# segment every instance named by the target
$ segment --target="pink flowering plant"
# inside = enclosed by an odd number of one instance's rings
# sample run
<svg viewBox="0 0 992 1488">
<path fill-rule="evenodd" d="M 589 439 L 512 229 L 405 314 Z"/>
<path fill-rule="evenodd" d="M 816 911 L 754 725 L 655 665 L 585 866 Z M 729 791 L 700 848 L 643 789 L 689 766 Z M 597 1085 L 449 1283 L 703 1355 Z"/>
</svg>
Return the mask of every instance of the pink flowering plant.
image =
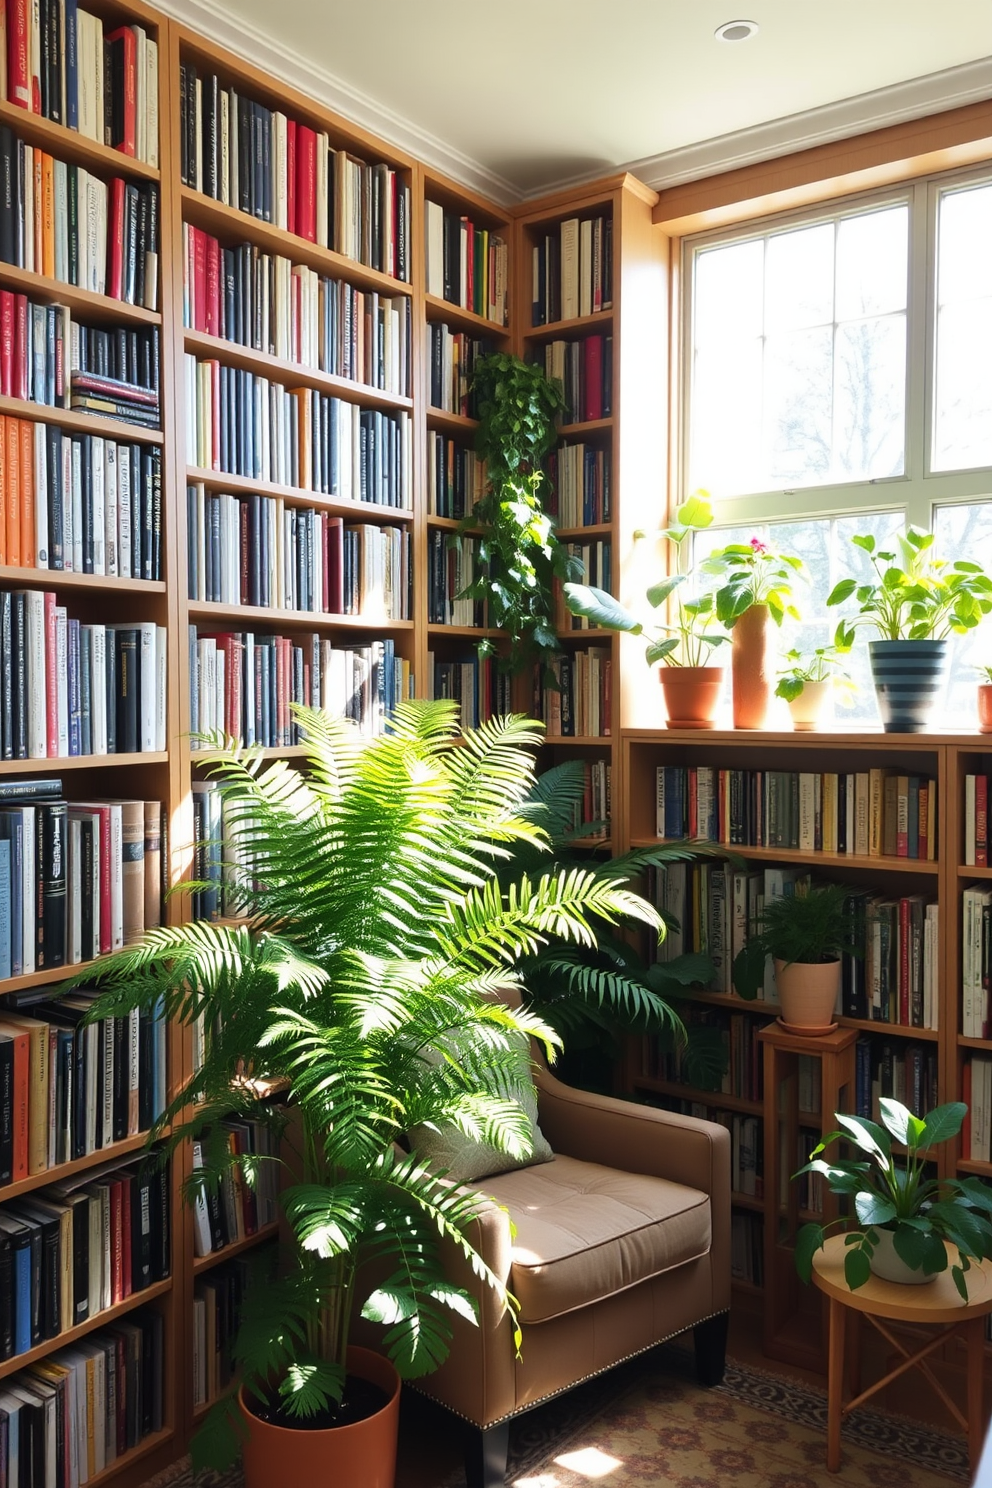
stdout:
<svg viewBox="0 0 992 1488">
<path fill-rule="evenodd" d="M 781 625 L 786 616 L 799 620 L 799 612 L 794 603 L 792 587 L 795 577 L 805 575 L 805 566 L 800 558 L 791 554 L 778 552 L 767 543 L 755 536 L 747 543 L 733 543 L 714 551 L 700 566 L 703 573 L 715 576 L 723 581 L 715 592 L 716 619 L 730 631 L 742 615 L 755 606 L 764 605 L 777 625 Z"/>
</svg>

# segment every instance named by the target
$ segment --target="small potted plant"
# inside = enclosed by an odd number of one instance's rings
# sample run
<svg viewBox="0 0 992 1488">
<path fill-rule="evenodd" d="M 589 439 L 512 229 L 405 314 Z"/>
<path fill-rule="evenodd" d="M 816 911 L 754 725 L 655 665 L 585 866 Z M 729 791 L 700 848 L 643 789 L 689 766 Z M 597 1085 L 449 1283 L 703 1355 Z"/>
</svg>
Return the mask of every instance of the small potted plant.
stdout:
<svg viewBox="0 0 992 1488">
<path fill-rule="evenodd" d="M 774 694 L 788 702 L 795 731 L 814 731 L 820 727 L 835 693 L 836 683 L 849 690 L 854 686 L 841 661 L 842 651 L 835 644 L 819 647 L 807 654 L 798 649 L 789 649 L 782 658 L 789 664 L 779 674 Z"/>
<path fill-rule="evenodd" d="M 944 682 L 948 659 L 948 636 L 973 630 L 992 609 L 992 583 L 979 564 L 964 559 L 950 563 L 933 552 L 934 535 L 911 526 L 897 537 L 893 550 L 880 550 L 873 535 L 855 535 L 851 542 L 869 556 L 875 578 L 862 584 L 852 576 L 839 581 L 826 601 L 832 607 L 855 597 L 859 608 L 855 618 L 838 622 L 835 643 L 845 651 L 853 645 L 857 627 L 863 625 L 876 632 L 877 638 L 869 643 L 869 656 L 884 731 L 913 733 L 925 731 Z"/>
<path fill-rule="evenodd" d="M 782 1009 L 781 1022 L 789 1030 L 807 1035 L 828 1033 L 835 1026 L 834 1015 L 840 984 L 842 953 L 858 954 L 852 920 L 844 905 L 849 891 L 844 885 L 827 885 L 811 888 L 804 894 L 789 895 L 767 901 L 759 917 L 758 927 L 733 961 L 733 984 L 739 996 L 752 1001 L 763 988 L 767 957 L 774 961 L 775 981 Z"/>
<path fill-rule="evenodd" d="M 796 1267 L 802 1280 L 810 1281 L 813 1256 L 822 1247 L 829 1227 L 848 1228 L 844 1261 L 845 1278 L 852 1291 L 864 1285 L 872 1273 L 896 1283 L 924 1284 L 949 1267 L 948 1243 L 958 1251 L 958 1262 L 950 1267 L 957 1292 L 967 1301 L 966 1275 L 972 1261 L 992 1257 L 992 1191 L 976 1177 L 937 1179 L 926 1174 L 925 1166 L 934 1147 L 957 1136 L 968 1108 L 961 1102 L 948 1103 L 919 1118 L 898 1101 L 883 1097 L 880 1101 L 881 1125 L 864 1117 L 835 1113 L 839 1129 L 825 1137 L 795 1177 L 811 1172 L 821 1175 L 832 1193 L 846 1198 L 854 1211 L 826 1227 L 812 1222 L 799 1230 L 795 1250 Z M 837 1139 L 853 1142 L 868 1159 L 826 1161 L 820 1154 Z M 897 1161 L 892 1152 L 893 1140 L 906 1148 L 906 1159 Z"/>
<path fill-rule="evenodd" d="M 980 733 L 992 733 L 992 665 L 985 665 L 975 668 L 983 680 L 978 684 L 977 693 L 978 725 Z"/>
<path fill-rule="evenodd" d="M 771 659 L 768 623 L 770 619 L 780 626 L 786 615 L 798 620 L 799 614 L 792 597 L 792 583 L 805 567 L 797 556 L 778 552 L 756 536 L 749 543 L 728 545 L 711 553 L 700 569 L 723 580 L 716 593 L 716 617 L 732 634 L 733 721 L 735 728 L 759 729 L 765 727 L 772 690 L 773 664 Z"/>
<path fill-rule="evenodd" d="M 723 668 L 713 663 L 713 652 L 729 638 L 718 630 L 715 596 L 710 592 L 687 598 L 684 592 L 690 573 L 677 570 L 646 590 L 646 600 L 654 611 L 671 601 L 670 620 L 646 625 L 612 596 L 595 587 L 572 583 L 564 584 L 564 597 L 572 613 L 590 618 L 600 628 L 646 636 L 646 660 L 650 666 L 662 661 L 661 678 L 669 728 L 712 729 L 723 678 Z M 674 522 L 660 534 L 680 555 L 690 533 L 706 529 L 713 521 L 709 497 L 700 490 L 677 509 Z"/>
</svg>

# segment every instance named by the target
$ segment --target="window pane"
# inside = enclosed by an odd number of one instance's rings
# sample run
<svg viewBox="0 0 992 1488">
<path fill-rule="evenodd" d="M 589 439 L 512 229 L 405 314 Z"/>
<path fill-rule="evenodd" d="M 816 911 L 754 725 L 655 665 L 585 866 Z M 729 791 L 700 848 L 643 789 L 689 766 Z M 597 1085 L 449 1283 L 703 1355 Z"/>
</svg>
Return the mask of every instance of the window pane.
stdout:
<svg viewBox="0 0 992 1488">
<path fill-rule="evenodd" d="M 976 688 L 980 679 L 974 667 L 992 662 L 992 640 L 987 622 L 972 632 L 951 638 L 952 657 L 948 688 L 941 715 L 946 726 L 972 730 L 976 725 Z M 986 572 L 992 572 L 992 500 L 981 502 L 936 508 L 934 514 L 935 545 L 940 555 L 952 561 L 965 558 L 980 563 Z"/>
<path fill-rule="evenodd" d="M 939 202 L 936 373 L 932 466 L 934 470 L 966 469 L 992 464 L 992 185 L 942 194 Z"/>
</svg>

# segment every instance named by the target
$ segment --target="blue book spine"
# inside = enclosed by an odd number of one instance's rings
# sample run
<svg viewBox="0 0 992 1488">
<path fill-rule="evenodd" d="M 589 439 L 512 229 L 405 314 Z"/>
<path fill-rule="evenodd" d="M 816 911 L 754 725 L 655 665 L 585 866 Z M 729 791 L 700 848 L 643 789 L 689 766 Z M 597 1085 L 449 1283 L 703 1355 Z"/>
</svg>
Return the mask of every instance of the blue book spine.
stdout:
<svg viewBox="0 0 992 1488">
<path fill-rule="evenodd" d="M 63 0 L 64 7 L 65 45 L 65 64 L 66 121 L 67 128 L 78 130 L 78 93 L 77 0 Z"/>
<path fill-rule="evenodd" d="M 18 1354 L 28 1351 L 31 1347 L 31 1259 L 30 1246 L 23 1246 L 14 1251 L 14 1353 Z"/>
<path fill-rule="evenodd" d="M 678 766 L 665 766 L 665 838 L 677 840 L 684 836 L 683 818 L 684 814 L 684 770 Z"/>
<path fill-rule="evenodd" d="M 12 975 L 11 950 L 11 904 L 10 841 L 0 839 L 0 980 L 7 979 Z"/>
</svg>

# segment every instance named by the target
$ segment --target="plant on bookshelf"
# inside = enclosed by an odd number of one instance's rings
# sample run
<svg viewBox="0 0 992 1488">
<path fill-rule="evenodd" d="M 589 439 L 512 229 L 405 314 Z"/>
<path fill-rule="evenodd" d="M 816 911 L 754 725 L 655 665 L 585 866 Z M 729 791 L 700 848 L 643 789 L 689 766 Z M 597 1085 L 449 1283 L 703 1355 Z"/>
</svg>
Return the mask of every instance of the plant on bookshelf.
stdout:
<svg viewBox="0 0 992 1488">
<path fill-rule="evenodd" d="M 979 727 L 979 733 L 992 733 L 992 666 L 978 666 L 977 670 L 981 679 L 977 688 L 977 707 Z"/>
<path fill-rule="evenodd" d="M 766 901 L 759 917 L 757 932 L 751 935 L 733 962 L 733 982 L 739 996 L 752 1001 L 764 987 L 766 958 L 772 956 L 784 1027 L 807 1034 L 828 1031 L 834 1027 L 833 1016 L 839 990 L 842 954 L 860 954 L 848 905 L 849 889 L 841 884 L 810 887 L 806 893 L 785 895 Z"/>
<path fill-rule="evenodd" d="M 956 1290 L 967 1301 L 966 1275 L 972 1259 L 992 1258 L 992 1191 L 976 1177 L 936 1180 L 925 1171 L 933 1147 L 957 1137 L 968 1108 L 959 1101 L 938 1106 L 921 1119 L 893 1098 L 880 1099 L 881 1125 L 864 1117 L 835 1113 L 840 1129 L 825 1137 L 812 1152 L 811 1160 L 794 1177 L 810 1172 L 822 1176 L 833 1193 L 853 1200 L 853 1214 L 833 1222 L 849 1229 L 844 1260 L 845 1279 L 852 1291 L 864 1285 L 872 1272 L 890 1281 L 922 1285 L 948 1268 L 947 1241 L 958 1249 L 958 1263 L 950 1267 Z M 796 1267 L 803 1281 L 810 1281 L 813 1255 L 823 1246 L 827 1228 L 811 1222 L 798 1233 L 795 1251 Z M 836 1140 L 852 1141 L 869 1160 L 826 1160 L 820 1155 Z M 907 1148 L 905 1163 L 898 1162 L 892 1152 L 893 1140 Z"/>
<path fill-rule="evenodd" d="M 460 737 L 455 703 L 404 703 L 387 735 L 367 742 L 345 721 L 301 708 L 295 715 L 306 736 L 311 777 L 230 749 L 213 756 L 228 833 L 238 924 L 196 922 L 160 930 L 98 969 L 100 1014 L 163 1004 L 171 1018 L 206 1029 L 201 1067 L 168 1108 L 173 1143 L 201 1132 L 201 1166 L 189 1193 L 194 1202 L 206 1179 L 234 1168 L 251 1182 L 261 1162 L 213 1137 L 227 1115 L 273 1122 L 255 1081 L 283 1079 L 299 1124 L 299 1159 L 281 1199 L 293 1239 L 293 1263 L 281 1278 L 247 1296 L 237 1350 L 250 1443 L 245 1455 L 248 1488 L 291 1477 L 282 1429 L 274 1463 L 260 1444 L 267 1430 L 256 1410 L 289 1426 L 330 1422 L 346 1388 L 345 1363 L 353 1305 L 386 1329 L 383 1348 L 404 1375 L 419 1375 L 435 1368 L 447 1352 L 447 1311 L 470 1315 L 470 1300 L 446 1282 L 437 1247 L 444 1236 L 481 1267 L 465 1232 L 477 1202 L 393 1144 L 414 1125 L 447 1126 L 520 1159 L 532 1151 L 531 1129 L 515 1096 L 525 1079 L 519 1035 L 558 1040 L 533 1013 L 511 1011 L 497 998 L 519 983 L 518 962 L 548 934 L 594 945 L 593 922 L 631 917 L 658 928 L 657 912 L 625 887 L 587 870 L 553 871 L 499 885 L 496 854 L 544 835 L 524 811 L 540 728 L 523 718 L 502 719 Z M 232 1389 L 218 1405 L 197 1451 L 201 1461 L 225 1462 L 236 1452 L 238 1409 Z M 375 1291 L 362 1286 L 358 1263 L 373 1257 L 380 1265 Z"/>
<path fill-rule="evenodd" d="M 774 694 L 788 701 L 795 731 L 816 731 L 828 713 L 837 689 L 846 701 L 853 689 L 853 684 L 841 661 L 842 651 L 835 645 L 826 645 L 807 652 L 792 647 L 782 658 L 788 665 L 780 671 Z"/>
<path fill-rule="evenodd" d="M 717 620 L 732 632 L 733 723 L 736 728 L 764 729 L 772 690 L 772 669 L 768 623 L 770 619 L 780 626 L 785 617 L 800 618 L 792 597 L 793 581 L 805 569 L 801 559 L 791 554 L 780 553 L 755 536 L 747 544 L 734 543 L 713 551 L 700 565 L 702 573 L 721 579 L 715 598 Z"/>
</svg>

